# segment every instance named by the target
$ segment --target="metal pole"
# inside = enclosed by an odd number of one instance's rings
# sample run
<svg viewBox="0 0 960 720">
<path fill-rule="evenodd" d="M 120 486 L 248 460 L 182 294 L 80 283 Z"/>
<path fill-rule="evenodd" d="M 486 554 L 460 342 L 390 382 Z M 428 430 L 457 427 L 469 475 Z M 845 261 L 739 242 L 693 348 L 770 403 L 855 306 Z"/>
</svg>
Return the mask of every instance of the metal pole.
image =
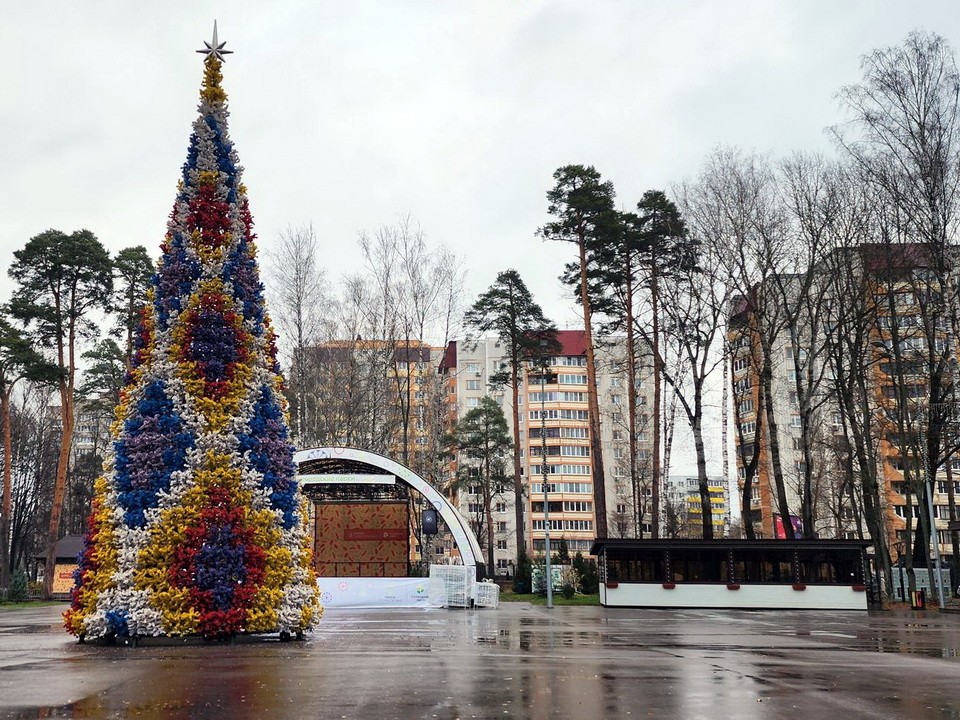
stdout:
<svg viewBox="0 0 960 720">
<path fill-rule="evenodd" d="M 544 502 L 545 577 L 546 581 L 546 605 L 548 609 L 553 607 L 550 538 L 550 527 L 547 474 L 548 470 L 545 405 L 545 391 L 547 371 L 547 360 L 543 357 L 543 365 L 541 369 L 541 436 L 542 458 L 542 483 Z"/>
<path fill-rule="evenodd" d="M 945 607 L 944 593 L 942 579 L 942 565 L 939 547 L 939 540 L 935 523 L 933 499 L 933 492 L 934 488 L 932 483 L 927 492 L 928 510 L 930 526 L 930 541 L 932 550 L 934 554 L 936 578 L 935 579 L 939 605 L 941 608 Z"/>
</svg>

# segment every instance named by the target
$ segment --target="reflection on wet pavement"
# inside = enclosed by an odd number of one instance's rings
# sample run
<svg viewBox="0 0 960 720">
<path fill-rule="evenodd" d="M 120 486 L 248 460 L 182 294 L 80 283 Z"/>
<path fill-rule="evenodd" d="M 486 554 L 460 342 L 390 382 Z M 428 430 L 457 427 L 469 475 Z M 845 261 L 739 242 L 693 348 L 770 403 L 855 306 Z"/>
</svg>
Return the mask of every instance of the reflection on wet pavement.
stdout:
<svg viewBox="0 0 960 720">
<path fill-rule="evenodd" d="M 960 665 L 960 616 L 928 614 L 677 611 L 558 607 L 552 611 L 523 604 L 504 604 L 497 610 L 328 610 L 319 631 L 303 643 L 281 643 L 272 637 L 231 643 L 168 642 L 136 648 L 80 645 L 59 631 L 58 608 L 0 611 L 0 716 L 15 718 L 60 717 L 222 718 L 566 718 L 817 718 L 840 713 L 846 718 L 960 718 L 960 690 L 956 681 Z"/>
</svg>

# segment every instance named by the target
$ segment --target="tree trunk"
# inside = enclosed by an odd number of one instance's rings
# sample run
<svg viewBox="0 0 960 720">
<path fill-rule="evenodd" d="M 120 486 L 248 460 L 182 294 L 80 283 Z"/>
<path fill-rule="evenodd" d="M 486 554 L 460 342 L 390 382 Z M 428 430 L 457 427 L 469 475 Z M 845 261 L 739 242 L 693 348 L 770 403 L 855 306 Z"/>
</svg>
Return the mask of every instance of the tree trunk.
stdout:
<svg viewBox="0 0 960 720">
<path fill-rule="evenodd" d="M 653 425 L 652 429 L 653 441 L 651 464 L 651 483 L 652 487 L 651 506 L 651 537 L 655 539 L 659 538 L 660 511 L 660 496 L 661 474 L 660 461 L 661 429 L 660 425 L 661 405 L 661 380 L 662 364 L 659 343 L 659 294 L 658 290 L 656 254 L 654 250 L 651 259 L 651 280 L 653 373 L 654 391 L 652 412 L 653 416 Z"/>
<path fill-rule="evenodd" d="M 813 462 L 812 447 L 813 410 L 808 390 L 812 387 L 812 361 L 808 360 L 807 367 L 801 374 L 800 357 L 801 350 L 792 324 L 790 329 L 791 347 L 793 351 L 794 389 L 796 393 L 801 422 L 801 447 L 804 466 L 802 476 L 801 513 L 804 537 L 815 538 L 815 500 L 813 496 Z"/>
<path fill-rule="evenodd" d="M 722 390 L 721 413 L 721 446 L 722 476 L 725 488 L 732 502 L 733 497 L 729 463 L 728 440 L 728 414 L 729 392 L 729 368 L 731 360 L 728 345 L 724 341 L 723 348 Z"/>
<path fill-rule="evenodd" d="M 524 502 L 524 490 L 521 472 L 521 462 L 520 455 L 521 449 L 520 438 L 519 395 L 521 391 L 520 386 L 519 360 L 514 344 L 514 356 L 512 360 L 512 405 L 513 435 L 514 448 L 513 455 L 514 494 L 517 556 L 516 567 L 520 567 L 521 557 L 526 554 L 525 543 Z"/>
<path fill-rule="evenodd" d="M 2 508 L 0 512 L 0 588 L 8 588 L 11 580 L 10 545 L 10 523 L 12 512 L 12 473 L 11 469 L 12 455 L 12 441 L 10 407 L 10 388 L 5 388 L 0 394 L 0 420 L 3 424 L 3 475 Z"/>
<path fill-rule="evenodd" d="M 951 550 L 953 560 L 951 564 L 951 595 L 956 596 L 956 591 L 959 582 L 957 574 L 957 563 L 960 558 L 957 551 L 960 551 L 960 531 L 954 528 L 957 518 L 956 500 L 953 476 L 952 460 L 952 456 L 948 456 L 946 463 L 946 476 L 948 500 L 948 515 L 951 526 L 950 534 L 951 542 Z"/>
<path fill-rule="evenodd" d="M 782 468 L 777 423 L 773 405 L 772 390 L 772 363 L 771 352 L 764 339 L 761 339 L 763 362 L 761 381 L 763 385 L 764 407 L 768 429 L 768 445 L 770 452 L 770 458 L 777 497 L 777 503 L 786 539 L 795 540 L 795 535 L 788 506 Z"/>
<path fill-rule="evenodd" d="M 626 288 L 626 340 L 628 399 L 629 468 L 631 487 L 633 497 L 634 537 L 642 539 L 642 514 L 640 510 L 640 496 L 638 485 L 636 408 L 637 378 L 637 359 L 635 335 L 633 324 L 633 276 L 631 266 L 632 255 L 628 246 L 625 259 L 627 283 Z"/>
<path fill-rule="evenodd" d="M 605 485 L 601 437 L 601 427 L 598 398 L 597 377 L 592 328 L 592 309 L 588 289 L 586 268 L 587 264 L 585 239 L 582 234 L 578 244 L 580 260 L 580 292 L 583 309 L 585 349 L 587 365 L 588 387 L 589 420 L 593 475 L 595 515 L 595 537 L 604 538 L 608 537 Z M 543 482 L 547 482 L 546 475 Z"/>
<path fill-rule="evenodd" d="M 692 424 L 694 439 L 698 473 L 698 481 L 701 504 L 702 520 L 702 535 L 705 540 L 714 540 L 712 517 L 712 506 L 710 498 L 706 464 L 706 457 L 703 437 L 702 418 L 702 407 L 700 399 L 701 392 L 698 387 L 695 402 L 695 413 Z"/>
<path fill-rule="evenodd" d="M 48 529 L 45 561 L 44 598 L 48 600 L 52 598 L 56 559 L 55 546 L 59 539 L 61 519 L 66 487 L 67 472 L 69 465 L 74 422 L 72 382 L 61 381 L 60 388 L 61 410 L 60 414 L 62 433 Z"/>
<path fill-rule="evenodd" d="M 735 392 L 733 396 L 733 417 L 740 449 L 738 453 L 739 461 L 744 467 L 743 486 L 741 494 L 741 518 L 746 539 L 752 540 L 756 538 L 752 517 L 752 505 L 754 482 L 759 460 L 759 440 L 763 431 L 763 414 L 762 407 L 763 401 L 762 384 L 758 384 L 756 396 L 751 393 L 751 398 L 755 404 L 755 425 L 753 445 L 753 450 L 750 462 L 745 462 L 742 449 L 746 446 L 741 428 L 740 400 Z M 733 381 L 732 373 L 729 380 Z"/>
<path fill-rule="evenodd" d="M 490 476 L 490 465 L 489 460 L 485 460 L 484 464 L 485 476 L 485 480 L 483 488 L 484 510 L 486 522 L 487 546 L 487 565 L 485 577 L 493 577 L 495 564 L 494 561 L 494 528 L 492 514 L 492 480 Z"/>
</svg>

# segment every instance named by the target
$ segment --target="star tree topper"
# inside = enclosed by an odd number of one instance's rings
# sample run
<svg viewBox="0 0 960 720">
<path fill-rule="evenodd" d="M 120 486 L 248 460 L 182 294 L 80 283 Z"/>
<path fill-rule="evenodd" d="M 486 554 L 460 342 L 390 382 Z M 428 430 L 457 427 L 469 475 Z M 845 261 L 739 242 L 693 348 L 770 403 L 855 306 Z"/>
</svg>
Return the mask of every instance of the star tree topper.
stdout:
<svg viewBox="0 0 960 720">
<path fill-rule="evenodd" d="M 211 55 L 222 61 L 225 60 L 224 55 L 233 53 L 234 51 L 224 50 L 225 42 L 218 42 L 217 27 L 216 19 L 214 25 L 212 42 L 203 41 L 206 47 L 195 51 L 201 53 L 210 57 Z"/>
</svg>

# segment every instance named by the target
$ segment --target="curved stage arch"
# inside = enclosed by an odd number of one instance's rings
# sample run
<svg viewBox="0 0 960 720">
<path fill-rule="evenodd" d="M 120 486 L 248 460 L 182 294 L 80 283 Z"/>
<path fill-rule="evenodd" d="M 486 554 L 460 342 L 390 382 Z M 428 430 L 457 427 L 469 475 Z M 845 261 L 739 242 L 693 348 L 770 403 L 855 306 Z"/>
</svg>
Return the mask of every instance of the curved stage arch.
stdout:
<svg viewBox="0 0 960 720">
<path fill-rule="evenodd" d="M 483 555 L 476 537 L 468 523 L 451 503 L 439 492 L 425 480 L 408 468 L 388 458 L 372 452 L 352 448 L 332 447 L 322 447 L 302 450 L 295 453 L 294 460 L 298 467 L 309 462 L 322 461 L 360 463 L 374 470 L 378 470 L 395 477 L 424 496 L 438 512 L 452 534 L 464 565 L 475 569 L 482 561 Z M 360 473 L 369 474 L 375 477 L 375 473 Z"/>
</svg>

